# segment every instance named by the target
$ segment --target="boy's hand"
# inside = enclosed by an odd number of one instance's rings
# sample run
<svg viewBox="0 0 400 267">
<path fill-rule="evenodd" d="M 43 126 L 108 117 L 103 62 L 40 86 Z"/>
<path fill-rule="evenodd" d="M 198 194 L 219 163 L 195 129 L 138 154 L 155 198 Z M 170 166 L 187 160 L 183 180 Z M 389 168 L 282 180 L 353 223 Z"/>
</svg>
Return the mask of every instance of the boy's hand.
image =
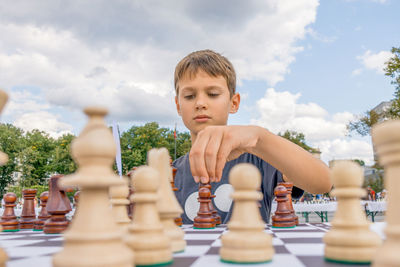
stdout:
<svg viewBox="0 0 400 267">
<path fill-rule="evenodd" d="M 220 181 L 222 177 L 222 172 L 226 162 L 234 159 L 247 152 L 251 153 L 256 146 L 258 139 L 259 130 L 260 128 L 256 126 L 208 126 L 199 132 L 193 144 L 189 154 L 190 166 L 192 174 L 196 182 L 208 183 L 209 181 L 214 182 Z"/>
</svg>

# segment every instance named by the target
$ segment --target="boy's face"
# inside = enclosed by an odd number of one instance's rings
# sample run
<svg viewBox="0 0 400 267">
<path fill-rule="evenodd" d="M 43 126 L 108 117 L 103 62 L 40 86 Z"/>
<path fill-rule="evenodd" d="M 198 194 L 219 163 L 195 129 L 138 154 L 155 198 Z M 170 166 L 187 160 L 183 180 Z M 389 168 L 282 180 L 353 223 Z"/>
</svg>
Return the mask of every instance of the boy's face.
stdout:
<svg viewBox="0 0 400 267">
<path fill-rule="evenodd" d="M 227 123 L 229 113 L 234 113 L 238 110 L 240 101 L 240 94 L 234 94 L 231 99 L 226 80 L 223 76 L 212 77 L 200 69 L 195 76 L 191 80 L 188 74 L 178 81 L 179 93 L 175 98 L 177 110 L 185 125 L 190 131 L 192 136 L 196 137 L 198 132 L 210 125 L 226 125 Z"/>
</svg>

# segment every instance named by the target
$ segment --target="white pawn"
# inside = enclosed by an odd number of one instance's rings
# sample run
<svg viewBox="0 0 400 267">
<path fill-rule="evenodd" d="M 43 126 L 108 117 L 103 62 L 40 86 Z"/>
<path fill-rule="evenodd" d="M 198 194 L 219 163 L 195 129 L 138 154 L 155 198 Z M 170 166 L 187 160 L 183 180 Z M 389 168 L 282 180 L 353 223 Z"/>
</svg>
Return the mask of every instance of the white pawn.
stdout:
<svg viewBox="0 0 400 267">
<path fill-rule="evenodd" d="M 135 252 L 135 265 L 162 265 L 171 263 L 172 259 L 171 242 L 168 236 L 164 232 L 159 216 L 156 204 L 158 197 L 157 191 L 159 186 L 159 175 L 158 171 L 151 167 L 147 166 L 141 166 L 134 171 L 132 181 L 135 192 L 131 197 L 135 205 L 135 209 L 132 224 L 128 226 L 128 235 L 126 239 L 126 243 Z"/>
<path fill-rule="evenodd" d="M 116 153 L 116 145 L 112 135 L 104 120 L 107 110 L 100 107 L 91 107 L 84 109 L 89 118 L 89 121 L 78 137 L 74 139 L 71 145 L 71 155 L 79 167 L 75 173 L 62 178 L 59 183 L 62 188 L 76 186 L 80 188 L 79 203 L 73 219 L 64 235 L 64 249 L 53 256 L 53 267 L 132 267 L 134 259 L 133 252 L 123 243 L 122 233 L 115 222 L 110 206 L 109 195 L 109 187 L 123 184 L 122 180 L 113 172 L 112 167 Z"/>
<path fill-rule="evenodd" d="M 363 181 L 363 171 L 361 167 L 352 161 L 340 161 L 335 164 L 331 171 L 331 176 L 335 187 L 330 194 L 337 197 L 337 207 L 332 224 L 331 230 L 324 236 L 323 240 L 325 244 L 325 259 L 328 261 L 353 264 L 365 264 L 370 263 L 377 249 L 381 242 L 379 235 L 369 229 L 370 224 L 367 220 L 364 212 L 361 207 L 360 198 L 366 195 L 366 191 L 361 188 Z"/>
<path fill-rule="evenodd" d="M 262 198 L 262 194 L 256 190 L 260 189 L 261 181 L 261 177 L 257 168 L 251 164 L 243 163 L 235 166 L 231 171 L 229 175 L 229 180 L 234 188 L 234 192 L 232 196 L 234 203 L 231 220 L 228 224 L 229 232 L 221 237 L 222 246 L 220 252 L 221 260 L 226 262 L 241 263 L 254 263 L 271 261 L 274 253 L 272 242 L 272 237 L 268 233 L 264 232 L 265 226 L 260 214 L 258 206 L 258 201 Z"/>
<path fill-rule="evenodd" d="M 400 266 L 400 207 L 399 209 L 400 200 L 400 120 L 393 120 L 384 122 L 373 127 L 371 132 L 373 142 L 378 156 L 379 162 L 384 168 L 384 176 L 385 186 L 387 190 L 388 197 L 387 208 L 385 217 L 386 225 L 385 231 L 386 239 L 383 245 L 378 250 L 374 259 L 373 264 L 374 267 L 396 267 Z"/>
<path fill-rule="evenodd" d="M 159 198 L 157 202 L 157 207 L 164 230 L 171 240 L 172 252 L 180 252 L 185 250 L 186 242 L 184 239 L 184 231 L 178 227 L 175 222 L 175 218 L 180 216 L 183 211 L 178 202 L 172 190 L 170 181 L 172 180 L 172 169 L 170 163 L 170 159 L 168 151 L 165 147 L 160 149 L 153 149 L 148 152 L 148 165 L 158 170 L 160 177 L 160 186 L 158 190 Z"/>
<path fill-rule="evenodd" d="M 129 225 L 131 221 L 128 216 L 128 212 L 127 207 L 130 203 L 128 199 L 129 192 L 128 181 L 128 177 L 123 177 L 122 180 L 124 184 L 121 185 L 111 186 L 109 192 L 111 200 L 113 214 L 116 222 L 123 232 L 126 232 Z"/>
</svg>

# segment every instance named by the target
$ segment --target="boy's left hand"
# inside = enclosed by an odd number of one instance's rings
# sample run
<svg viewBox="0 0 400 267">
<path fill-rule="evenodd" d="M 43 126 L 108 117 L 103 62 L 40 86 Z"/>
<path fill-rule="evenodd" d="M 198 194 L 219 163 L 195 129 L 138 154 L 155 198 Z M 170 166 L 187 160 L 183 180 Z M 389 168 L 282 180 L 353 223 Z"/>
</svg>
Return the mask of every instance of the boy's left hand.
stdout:
<svg viewBox="0 0 400 267">
<path fill-rule="evenodd" d="M 219 182 L 222 176 L 222 172 L 226 162 L 234 159 L 247 152 L 250 154 L 255 147 L 258 141 L 259 127 L 255 126 L 208 126 L 199 132 L 193 144 L 189 154 L 190 166 L 192 174 L 196 182 L 208 183 L 209 181 L 214 182 Z"/>
</svg>

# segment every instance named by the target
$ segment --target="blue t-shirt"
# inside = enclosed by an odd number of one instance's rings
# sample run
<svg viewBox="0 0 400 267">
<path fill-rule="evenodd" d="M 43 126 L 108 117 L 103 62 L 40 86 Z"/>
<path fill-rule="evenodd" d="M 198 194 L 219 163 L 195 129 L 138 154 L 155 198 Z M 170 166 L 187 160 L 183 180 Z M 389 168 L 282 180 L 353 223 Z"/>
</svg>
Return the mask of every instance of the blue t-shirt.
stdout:
<svg viewBox="0 0 400 267">
<path fill-rule="evenodd" d="M 229 184 L 228 175 L 232 167 L 239 163 L 250 163 L 256 166 L 260 172 L 262 178 L 260 191 L 263 195 L 260 205 L 260 212 L 262 217 L 265 222 L 269 221 L 271 202 L 274 196 L 274 189 L 278 183 L 283 181 L 281 172 L 260 158 L 252 154 L 245 153 L 234 160 L 227 162 L 223 170 L 223 174 L 219 183 L 211 183 L 212 187 L 212 192 L 215 196 L 213 203 L 221 218 L 222 223 L 225 224 L 229 221 L 232 209 L 232 200 L 230 196 L 233 191 L 233 187 Z M 190 170 L 189 155 L 186 154 L 173 162 L 173 166 L 178 169 L 175 178 L 175 185 L 178 189 L 175 193 L 178 200 L 184 211 L 182 215 L 183 223 L 188 224 L 193 223 L 193 219 L 197 216 L 197 212 L 199 208 L 198 197 L 198 185 L 194 180 Z"/>
</svg>

